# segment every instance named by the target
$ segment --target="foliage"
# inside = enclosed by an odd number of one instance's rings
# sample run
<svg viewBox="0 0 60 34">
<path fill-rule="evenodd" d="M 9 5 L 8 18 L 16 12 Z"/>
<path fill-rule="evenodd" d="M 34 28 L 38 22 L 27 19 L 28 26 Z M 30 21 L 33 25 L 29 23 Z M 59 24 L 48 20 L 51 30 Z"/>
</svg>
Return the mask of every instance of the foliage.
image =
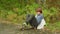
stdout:
<svg viewBox="0 0 60 34">
<path fill-rule="evenodd" d="M 40 2 L 36 2 L 40 0 L 38 0 L 34 1 L 36 0 L 28 0 L 30 1 L 26 0 L 0 0 L 0 18 L 10 21 L 14 23 L 22 23 L 26 20 L 25 19 L 27 13 L 34 14 L 36 14 L 35 9 L 39 7 L 41 7 L 42 8 L 44 17 L 47 23 L 47 25 L 49 25 L 51 27 L 49 24 L 52 23 L 56 23 L 56 27 L 57 26 L 60 26 L 58 25 L 57 24 L 56 22 L 60 21 L 60 8 L 56 6 L 60 6 L 56 4 L 60 4 L 59 3 L 55 4 L 56 3 L 49 4 L 53 1 L 51 0 L 51 2 L 48 2 L 49 0 L 45 3 L 44 3 L 43 7 L 41 3 L 40 5 Z M 57 0 L 57 2 L 58 2 L 58 1 Z M 47 3 L 47 4 L 46 5 L 46 3 Z M 54 7 L 54 5 L 55 5 L 55 6 Z M 54 28 L 52 28 L 52 29 L 53 29 Z"/>
</svg>

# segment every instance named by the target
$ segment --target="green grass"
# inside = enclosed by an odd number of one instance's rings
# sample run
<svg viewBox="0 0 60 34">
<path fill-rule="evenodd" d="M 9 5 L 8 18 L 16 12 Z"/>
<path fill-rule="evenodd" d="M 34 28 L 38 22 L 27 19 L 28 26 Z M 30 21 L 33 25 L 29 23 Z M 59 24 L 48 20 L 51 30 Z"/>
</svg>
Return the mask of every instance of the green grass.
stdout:
<svg viewBox="0 0 60 34">
<path fill-rule="evenodd" d="M 46 26 L 47 28 L 53 31 L 58 30 L 60 30 L 60 22 L 55 22 L 57 23 L 47 23 Z"/>
</svg>

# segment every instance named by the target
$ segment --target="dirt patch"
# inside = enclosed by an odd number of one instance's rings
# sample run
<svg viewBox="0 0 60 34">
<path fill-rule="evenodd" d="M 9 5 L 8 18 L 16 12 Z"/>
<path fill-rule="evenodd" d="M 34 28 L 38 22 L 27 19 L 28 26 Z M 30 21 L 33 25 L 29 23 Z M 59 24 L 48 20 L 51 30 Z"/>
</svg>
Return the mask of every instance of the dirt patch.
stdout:
<svg viewBox="0 0 60 34">
<path fill-rule="evenodd" d="M 18 28 L 18 26 L 13 24 L 10 24 L 0 23 L 0 34 L 60 34 L 60 32 L 54 32 L 47 30 L 37 30 L 33 29 L 27 30 L 20 30 L 20 28 Z M 21 26 L 19 26 L 19 27 L 20 27 Z"/>
</svg>

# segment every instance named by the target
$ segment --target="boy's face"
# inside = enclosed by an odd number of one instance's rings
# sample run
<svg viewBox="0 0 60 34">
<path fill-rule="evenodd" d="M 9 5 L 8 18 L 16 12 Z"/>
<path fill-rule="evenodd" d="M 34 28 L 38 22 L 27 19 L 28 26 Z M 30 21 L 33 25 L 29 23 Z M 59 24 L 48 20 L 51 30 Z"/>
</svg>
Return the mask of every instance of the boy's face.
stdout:
<svg viewBox="0 0 60 34">
<path fill-rule="evenodd" d="M 37 12 L 38 15 L 42 13 L 38 12 Z"/>
</svg>

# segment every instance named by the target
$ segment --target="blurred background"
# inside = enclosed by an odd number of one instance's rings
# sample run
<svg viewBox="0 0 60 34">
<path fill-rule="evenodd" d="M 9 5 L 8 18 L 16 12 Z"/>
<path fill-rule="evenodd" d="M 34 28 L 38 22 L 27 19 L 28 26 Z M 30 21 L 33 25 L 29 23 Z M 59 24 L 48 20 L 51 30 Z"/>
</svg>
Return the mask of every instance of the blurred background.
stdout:
<svg viewBox="0 0 60 34">
<path fill-rule="evenodd" d="M 39 7 L 41 7 L 42 8 L 44 17 L 47 24 L 46 23 L 46 28 L 49 29 L 54 30 L 52 31 L 59 30 L 60 32 L 60 0 L 0 0 L 0 23 L 6 23 L 11 24 L 9 23 L 16 24 L 22 24 L 25 20 L 26 15 L 29 11 L 30 14 L 36 14 L 35 9 Z"/>
</svg>

